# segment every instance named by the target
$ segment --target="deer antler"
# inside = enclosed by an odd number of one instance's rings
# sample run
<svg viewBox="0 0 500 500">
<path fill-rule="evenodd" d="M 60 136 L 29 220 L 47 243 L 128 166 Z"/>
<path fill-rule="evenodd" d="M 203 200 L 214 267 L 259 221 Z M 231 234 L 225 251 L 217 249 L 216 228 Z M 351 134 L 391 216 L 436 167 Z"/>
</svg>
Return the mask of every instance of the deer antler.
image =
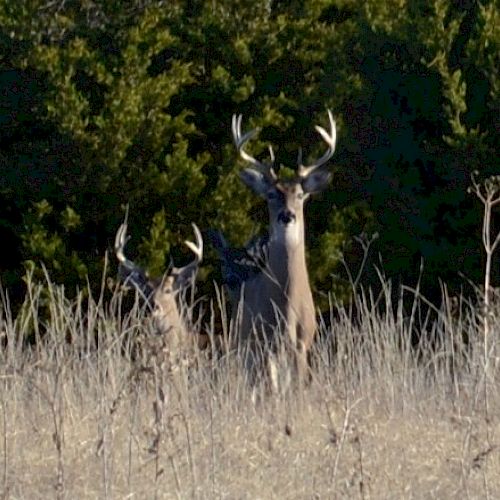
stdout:
<svg viewBox="0 0 500 500">
<path fill-rule="evenodd" d="M 304 166 L 302 163 L 302 151 L 299 149 L 298 162 L 298 176 L 304 178 L 306 177 L 315 170 L 325 164 L 334 154 L 336 143 L 336 124 L 330 109 L 328 109 L 329 122 L 330 126 L 330 131 L 328 132 L 320 126 L 315 126 L 315 128 L 327 144 L 328 148 L 324 155 L 309 166 Z"/>
<path fill-rule="evenodd" d="M 124 250 L 126 245 L 130 238 L 130 236 L 127 236 L 127 230 L 128 228 L 126 220 L 120 226 L 117 231 L 115 238 L 115 242 L 114 247 L 116 256 L 119 262 L 123 265 L 127 267 L 132 267 L 133 263 L 125 257 Z"/>
<path fill-rule="evenodd" d="M 248 140 L 256 135 L 259 129 L 254 129 L 242 134 L 241 129 L 242 115 L 232 115 L 232 134 L 235 145 L 240 155 L 244 160 L 249 162 L 256 170 L 274 180 L 276 180 L 277 176 L 274 170 L 273 166 L 275 159 L 274 153 L 272 147 L 269 145 L 270 163 L 264 163 L 259 161 L 244 151 L 243 146 Z"/>
<path fill-rule="evenodd" d="M 120 265 L 120 271 L 121 279 L 127 284 L 132 284 L 135 288 L 141 292 L 145 299 L 149 299 L 153 292 L 153 287 L 144 270 L 138 266 L 132 261 L 126 258 L 124 251 L 126 244 L 130 238 L 127 234 L 128 225 L 127 227 L 128 210 L 124 221 L 120 226 L 117 231 L 115 238 L 115 246 L 114 244 L 115 253 Z"/>
<path fill-rule="evenodd" d="M 186 240 L 184 242 L 189 249 L 193 252 L 195 256 L 194 260 L 185 266 L 181 268 L 172 268 L 171 273 L 179 278 L 179 283 L 184 284 L 191 279 L 195 274 L 198 267 L 202 260 L 203 256 L 203 239 L 200 231 L 196 224 L 192 223 L 192 225 L 195 235 L 196 243 Z"/>
<path fill-rule="evenodd" d="M 196 244 L 188 240 L 184 241 L 186 245 L 195 255 L 195 260 L 198 265 L 201 262 L 203 257 L 203 239 L 200 231 L 196 224 L 192 222 L 192 226 L 195 234 Z"/>
<path fill-rule="evenodd" d="M 115 238 L 115 253 L 120 265 L 120 273 L 124 282 L 132 284 L 142 292 L 147 299 L 154 292 L 154 287 L 143 270 L 132 261 L 126 258 L 124 251 L 126 244 L 130 238 L 127 234 L 127 216 L 124 221 L 120 226 L 117 231 Z M 176 277 L 176 284 L 179 288 L 193 277 L 203 257 L 203 239 L 199 228 L 193 223 L 192 225 L 194 230 L 196 243 L 189 241 L 184 242 L 195 255 L 195 259 L 184 267 L 178 268 L 171 266 L 170 274 Z"/>
</svg>

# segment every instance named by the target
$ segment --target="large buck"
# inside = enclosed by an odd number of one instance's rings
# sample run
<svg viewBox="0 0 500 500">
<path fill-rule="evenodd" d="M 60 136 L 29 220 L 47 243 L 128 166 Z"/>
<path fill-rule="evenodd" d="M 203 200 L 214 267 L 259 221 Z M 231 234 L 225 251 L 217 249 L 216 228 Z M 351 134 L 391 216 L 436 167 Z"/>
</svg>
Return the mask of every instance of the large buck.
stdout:
<svg viewBox="0 0 500 500">
<path fill-rule="evenodd" d="M 202 348 L 207 341 L 206 337 L 192 331 L 187 317 L 189 312 L 186 306 L 186 291 L 190 285 L 194 284 L 197 271 L 203 257 L 203 239 L 197 226 L 193 224 L 196 242 L 184 241 L 194 255 L 194 260 L 185 266 L 180 268 L 172 266 L 161 278 L 150 279 L 143 269 L 127 258 L 124 252 L 125 246 L 130 237 L 127 234 L 127 221 L 125 220 L 116 233 L 115 242 L 115 253 L 119 263 L 119 274 L 122 281 L 127 285 L 134 287 L 142 297 L 150 311 L 155 331 L 162 339 L 169 358 L 171 362 L 176 358 L 183 357 L 196 345 Z"/>
<path fill-rule="evenodd" d="M 220 234 L 215 240 L 231 291 L 230 296 L 232 303 L 232 331 L 239 348 L 244 350 L 248 367 L 254 368 L 264 352 L 275 352 L 282 345 L 294 353 L 300 381 L 304 378 L 307 370 L 307 352 L 311 346 L 317 326 L 315 310 L 306 263 L 305 240 L 304 203 L 311 194 L 319 192 L 327 186 L 331 176 L 324 166 L 334 153 L 336 140 L 336 129 L 332 114 L 328 111 L 330 132 L 316 125 L 316 129 L 329 147 L 322 157 L 306 167 L 302 162 L 302 156 L 299 152 L 297 175 L 291 180 L 280 180 L 273 167 L 274 155 L 270 147 L 271 161 L 266 163 L 257 160 L 245 151 L 244 146 L 257 131 L 252 130 L 243 134 L 241 130 L 242 115 L 232 117 L 232 135 L 239 154 L 250 166 L 240 173 L 241 179 L 248 187 L 267 201 L 269 216 L 269 236 L 241 258 L 241 251 L 229 249 Z"/>
</svg>

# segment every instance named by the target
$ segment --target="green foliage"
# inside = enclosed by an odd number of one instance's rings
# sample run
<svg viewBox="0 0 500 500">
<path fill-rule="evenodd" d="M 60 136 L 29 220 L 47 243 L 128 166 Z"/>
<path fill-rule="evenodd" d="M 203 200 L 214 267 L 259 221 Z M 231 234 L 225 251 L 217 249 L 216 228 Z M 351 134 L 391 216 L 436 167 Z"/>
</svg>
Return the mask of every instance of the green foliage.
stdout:
<svg viewBox="0 0 500 500">
<path fill-rule="evenodd" d="M 140 253 L 145 256 L 149 271 L 152 276 L 160 276 L 165 270 L 167 265 L 166 256 L 170 250 L 169 239 L 169 232 L 167 228 L 165 210 L 164 209 L 154 214 L 149 233 L 143 240 L 140 247 Z"/>
<path fill-rule="evenodd" d="M 30 279 L 34 278 L 44 281 L 45 275 L 44 266 L 51 270 L 56 280 L 63 282 L 71 280 L 69 273 L 74 272 L 81 281 L 86 280 L 88 269 L 78 256 L 77 251 L 67 249 L 67 239 L 60 236 L 61 229 L 66 235 L 79 227 L 80 221 L 79 217 L 71 207 L 66 207 L 62 212 L 59 220 L 55 221 L 60 230 L 50 231 L 45 227 L 44 223 L 53 213 L 53 207 L 45 200 L 33 204 L 33 208 L 25 216 L 24 224 L 25 230 L 21 237 L 23 248 L 23 252 L 26 257 L 24 264 L 26 272 L 24 279 L 29 275 Z"/>
<path fill-rule="evenodd" d="M 3 174 L 0 185 L 0 237 L 12 242 L 4 266 L 11 278 L 25 261 L 39 274 L 42 261 L 53 279 L 72 287 L 88 279 L 99 286 L 105 250 L 110 249 L 125 206 L 130 205 L 129 230 L 137 244 L 138 258 L 154 275 L 162 272 L 171 257 L 182 258 L 184 239 L 191 237 L 190 223 L 222 229 L 233 243 L 240 244 L 267 227 L 266 205 L 246 189 L 237 177 L 243 166 L 236 158 L 230 135 L 231 114 L 242 113 L 245 130 L 259 126 L 261 134 L 248 145 L 252 154 L 264 158 L 271 143 L 284 173 L 294 168 L 299 147 L 304 148 L 304 160 L 321 155 L 324 145 L 312 125 L 325 125 L 327 107 L 332 109 L 338 125 L 338 148 L 331 167 L 335 176 L 330 188 L 307 207 L 309 261 L 314 288 L 323 295 L 332 289 L 344 297 L 349 295 L 339 255 L 355 266 L 360 254 L 351 243 L 356 233 L 377 231 L 381 236 L 372 252 L 379 253 L 389 276 L 415 281 L 424 257 L 430 290 L 438 277 L 459 283 L 457 269 L 476 281 L 480 267 L 479 210 L 465 194 L 471 172 L 477 169 L 487 177 L 498 169 L 499 64 L 499 7 L 493 0 L 462 7 L 450 0 L 410 1 L 309 0 L 304 2 L 174 0 L 166 5 L 158 0 L 60 4 L 41 0 L 14 2 L 0 1 L 0 83 L 3 114 L 0 120 L 0 161 Z M 376 284 L 376 275 L 367 270 L 366 280 Z"/>
<path fill-rule="evenodd" d="M 482 39 L 481 46 L 498 45 L 499 37 L 495 35 L 484 44 L 484 8 L 472 4 L 466 9 L 458 8 L 452 1 L 436 0 L 432 2 L 399 2 L 399 9 L 392 10 L 389 4 L 368 3 L 365 10 L 366 29 L 362 52 L 365 57 L 365 78 L 369 83 L 365 100 L 370 110 L 369 115 L 362 115 L 363 129 L 376 133 L 377 145 L 370 138 L 365 142 L 371 167 L 365 188 L 371 195 L 371 206 L 377 217 L 382 259 L 390 276 L 400 276 L 406 282 L 416 281 L 421 259 L 424 263 L 424 286 L 428 291 L 438 276 L 456 287 L 461 281 L 460 272 L 475 282 L 480 278 L 479 234 L 477 229 L 481 214 L 465 195 L 471 172 L 476 168 L 487 174 L 498 168 L 497 157 L 498 130 L 494 125 L 496 119 L 487 109 L 498 104 L 486 97 L 489 83 L 497 78 L 497 73 L 480 62 L 480 58 L 471 57 L 473 50 L 479 52 L 477 40 Z M 485 10 L 499 12 L 492 1 Z"/>
<path fill-rule="evenodd" d="M 356 248 L 353 244 L 353 235 L 360 235 L 367 231 L 373 231 L 374 226 L 373 215 L 365 202 L 358 202 L 331 212 L 326 222 L 326 229 L 318 239 L 317 250 L 312 252 L 309 259 L 310 263 L 310 277 L 316 285 L 318 293 L 318 306 L 325 310 L 329 309 L 328 294 L 332 292 L 339 301 L 347 301 L 351 299 L 352 285 L 352 275 L 363 274 L 363 249 Z"/>
</svg>

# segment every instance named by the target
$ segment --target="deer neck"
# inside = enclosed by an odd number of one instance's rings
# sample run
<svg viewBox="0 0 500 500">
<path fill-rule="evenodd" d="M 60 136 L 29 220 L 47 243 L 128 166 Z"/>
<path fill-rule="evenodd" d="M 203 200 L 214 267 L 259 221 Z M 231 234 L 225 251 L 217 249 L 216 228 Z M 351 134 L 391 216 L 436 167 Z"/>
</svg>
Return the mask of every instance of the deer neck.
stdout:
<svg viewBox="0 0 500 500">
<path fill-rule="evenodd" d="M 303 287 L 304 283 L 308 283 L 305 253 L 304 232 L 302 224 L 294 231 L 282 231 L 278 234 L 271 232 L 271 236 L 268 251 L 268 263 L 270 270 L 274 277 L 283 289 L 287 291 L 296 287 Z"/>
</svg>

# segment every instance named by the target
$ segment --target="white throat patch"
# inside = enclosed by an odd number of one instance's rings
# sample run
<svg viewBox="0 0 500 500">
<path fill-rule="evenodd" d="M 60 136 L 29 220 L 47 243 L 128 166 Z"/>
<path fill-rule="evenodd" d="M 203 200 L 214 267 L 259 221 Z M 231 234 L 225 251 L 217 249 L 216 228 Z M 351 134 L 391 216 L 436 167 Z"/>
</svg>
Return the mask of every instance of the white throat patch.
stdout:
<svg viewBox="0 0 500 500">
<path fill-rule="evenodd" d="M 285 225 L 277 223 L 272 235 L 273 240 L 282 244 L 287 247 L 291 247 L 295 246 L 301 242 L 302 238 L 300 224 L 296 221 Z"/>
</svg>

